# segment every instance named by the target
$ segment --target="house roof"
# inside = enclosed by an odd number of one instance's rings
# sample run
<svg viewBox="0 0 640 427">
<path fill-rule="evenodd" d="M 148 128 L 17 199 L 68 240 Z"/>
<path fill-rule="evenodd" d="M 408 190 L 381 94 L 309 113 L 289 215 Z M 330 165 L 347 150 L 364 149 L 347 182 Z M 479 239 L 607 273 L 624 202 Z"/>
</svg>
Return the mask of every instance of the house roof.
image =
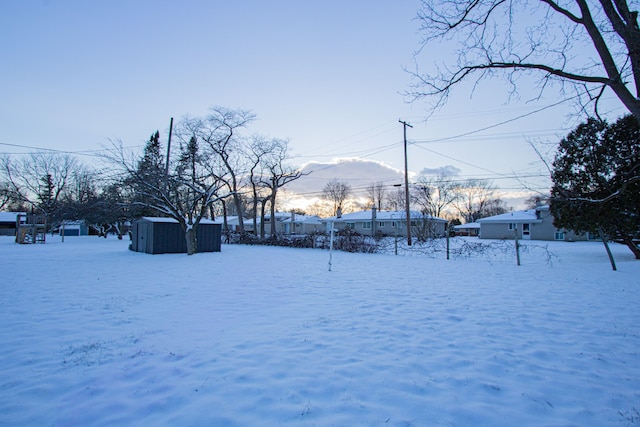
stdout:
<svg viewBox="0 0 640 427">
<path fill-rule="evenodd" d="M 227 224 L 230 225 L 238 225 L 239 223 L 239 216 L 227 216 Z M 220 216 L 218 216 L 214 221 L 215 223 L 222 224 L 224 223 L 224 218 Z M 252 223 L 252 219 L 248 218 L 243 218 L 243 223 L 246 224 Z"/>
<path fill-rule="evenodd" d="M 294 221 L 294 223 L 313 224 L 321 224 L 323 220 L 319 217 L 314 215 L 312 216 L 295 214 Z M 283 220 L 282 219 L 282 223 L 291 223 L 292 221 L 291 215 L 290 217 Z"/>
<path fill-rule="evenodd" d="M 480 228 L 480 224 L 476 222 L 474 222 L 470 223 L 462 224 L 454 226 L 452 227 L 456 230 L 465 229 L 478 229 Z"/>
<path fill-rule="evenodd" d="M 523 223 L 540 222 L 540 219 L 538 218 L 536 209 L 528 209 L 530 210 L 525 210 L 510 212 L 502 214 L 484 218 L 477 220 L 478 223 Z"/>
<path fill-rule="evenodd" d="M 20 214 L 27 214 L 24 212 L 0 212 L 0 222 L 15 222 L 17 219 L 17 215 Z"/>
<path fill-rule="evenodd" d="M 360 221 L 370 221 L 372 218 L 372 210 L 365 210 L 367 211 L 362 211 L 345 214 L 343 214 L 341 218 L 333 217 L 326 218 L 325 221 L 343 222 Z M 376 211 L 376 221 L 399 221 L 406 218 L 406 211 Z M 429 215 L 424 215 L 417 211 L 411 211 L 410 213 L 411 219 L 427 219 L 434 222 L 440 222 L 445 223 L 449 221 Z"/>
</svg>

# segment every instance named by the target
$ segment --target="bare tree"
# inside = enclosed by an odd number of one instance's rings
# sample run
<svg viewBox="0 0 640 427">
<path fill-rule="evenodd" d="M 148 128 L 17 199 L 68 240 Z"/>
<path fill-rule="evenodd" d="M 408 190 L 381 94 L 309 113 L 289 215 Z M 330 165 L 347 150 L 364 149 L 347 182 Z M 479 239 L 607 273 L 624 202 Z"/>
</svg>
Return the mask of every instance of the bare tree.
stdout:
<svg viewBox="0 0 640 427">
<path fill-rule="evenodd" d="M 106 155 L 107 160 L 120 169 L 125 178 L 123 184 L 132 188 L 133 204 L 144 207 L 177 220 L 184 232 L 188 255 L 196 254 L 197 250 L 197 228 L 213 203 L 229 196 L 228 192 L 222 191 L 226 184 L 221 175 L 225 172 L 217 168 L 216 162 L 211 161 L 209 154 L 204 150 L 194 134 L 185 141 L 184 134 L 178 134 L 180 141 L 178 154 L 174 160 L 167 163 L 162 154 L 163 150 L 158 138 L 153 136 L 147 144 L 141 157 L 126 151 L 119 142 Z"/>
<path fill-rule="evenodd" d="M 525 205 L 527 209 L 534 209 L 539 206 L 542 205 L 548 204 L 549 200 L 549 195 L 535 194 L 525 200 Z"/>
<path fill-rule="evenodd" d="M 286 164 L 288 157 L 288 141 L 282 140 L 274 140 L 271 150 L 265 158 L 265 163 L 264 168 L 267 173 L 264 177 L 263 184 L 269 190 L 268 199 L 270 203 L 271 215 L 271 238 L 277 238 L 277 232 L 275 224 L 276 199 L 279 189 L 289 183 L 296 180 L 305 175 L 301 171 Z M 264 224 L 264 214 L 261 219 Z"/>
<path fill-rule="evenodd" d="M 419 206 L 422 213 L 438 217 L 442 217 L 446 210 L 453 205 L 459 195 L 458 188 L 459 184 L 453 181 L 448 177 L 441 174 L 434 178 L 423 176 L 418 177 L 411 189 L 413 202 Z"/>
<path fill-rule="evenodd" d="M 499 198 L 494 198 L 487 201 L 479 212 L 478 218 L 493 216 L 503 214 L 508 212 L 508 207 L 505 201 Z"/>
<path fill-rule="evenodd" d="M 403 189 L 398 187 L 388 194 L 387 199 L 387 205 L 388 209 L 393 210 L 401 210 L 405 209 L 406 203 L 406 195 Z"/>
<path fill-rule="evenodd" d="M 37 152 L 16 160 L 8 156 L 2 158 L 2 169 L 11 194 L 17 201 L 28 204 L 35 210 L 45 215 L 49 223 L 58 219 L 60 203 L 64 194 L 68 189 L 72 174 L 79 167 L 76 159 L 69 155 L 50 152 Z"/>
<path fill-rule="evenodd" d="M 468 180 L 457 186 L 457 194 L 455 205 L 461 217 L 468 223 L 473 222 L 481 217 L 485 211 L 486 207 L 491 201 L 495 192 L 495 186 L 488 181 L 484 180 Z"/>
<path fill-rule="evenodd" d="M 197 118 L 187 117 L 184 122 L 182 132 L 197 137 L 206 146 L 207 150 L 217 157 L 227 171 L 224 177 L 220 176 L 226 184 L 233 199 L 238 216 L 240 233 L 244 233 L 243 208 L 243 201 L 241 195 L 242 178 L 249 167 L 246 161 L 244 146 L 244 141 L 240 139 L 239 131 L 256 118 L 253 112 L 245 110 L 234 110 L 223 107 L 211 107 L 209 115 L 203 118 Z"/>
<path fill-rule="evenodd" d="M 11 191 L 11 187 L 9 183 L 5 181 L 0 181 L 0 210 L 6 207 L 10 206 L 10 205 L 14 198 Z"/>
<path fill-rule="evenodd" d="M 339 208 L 341 211 L 344 207 L 346 201 L 352 193 L 352 189 L 350 185 L 346 182 L 333 179 L 326 184 L 323 189 L 323 198 L 332 204 L 333 210 L 333 215 L 337 215 Z"/>
<path fill-rule="evenodd" d="M 274 140 L 270 140 L 261 136 L 255 135 L 252 140 L 248 148 L 249 170 L 248 178 L 251 189 L 252 203 L 251 208 L 254 233 L 257 233 L 258 208 L 260 207 L 262 221 L 264 221 L 264 207 L 269 198 L 267 194 L 267 187 L 264 183 L 263 177 L 266 173 L 264 169 L 265 165 L 263 159 L 272 151 Z M 261 222 L 262 229 L 261 232 L 261 237 L 264 238 L 264 222 Z"/>
<path fill-rule="evenodd" d="M 516 93 L 522 76 L 531 75 L 537 78 L 537 86 L 541 93 L 553 82 L 559 83 L 561 93 L 566 95 L 566 88 L 574 88 L 583 106 L 592 105 L 597 114 L 599 102 L 610 89 L 627 109 L 640 121 L 640 32 L 637 21 L 638 12 L 631 9 L 636 3 L 623 0 L 603 0 L 590 2 L 586 0 L 564 1 L 544 0 L 521 2 L 498 0 L 422 0 L 422 6 L 418 13 L 423 39 L 422 51 L 432 44 L 456 42 L 459 48 L 450 62 L 425 73 L 415 71 L 416 84 L 411 94 L 416 98 L 435 97 L 435 105 L 442 105 L 453 88 L 463 81 L 473 80 L 477 83 L 481 80 L 504 74 L 511 87 L 511 93 Z"/>
<path fill-rule="evenodd" d="M 366 193 L 369 205 L 377 207 L 378 211 L 380 211 L 383 209 L 385 198 L 386 200 L 387 188 L 383 182 L 378 181 L 369 185 L 366 189 Z"/>
</svg>

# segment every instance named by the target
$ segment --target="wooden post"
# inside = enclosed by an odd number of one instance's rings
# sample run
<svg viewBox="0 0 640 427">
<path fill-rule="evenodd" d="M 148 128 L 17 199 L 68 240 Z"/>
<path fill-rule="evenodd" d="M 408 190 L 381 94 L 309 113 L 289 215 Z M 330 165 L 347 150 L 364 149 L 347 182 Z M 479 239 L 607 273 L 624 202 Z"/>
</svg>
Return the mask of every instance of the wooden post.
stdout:
<svg viewBox="0 0 640 427">
<path fill-rule="evenodd" d="M 446 259 L 449 260 L 450 258 L 450 232 L 451 222 L 448 222 L 446 226 Z"/>
<path fill-rule="evenodd" d="M 517 225 L 514 231 L 515 231 L 515 247 L 516 253 L 517 265 L 519 266 L 521 265 L 520 258 L 520 253 L 519 251 L 520 247 L 518 237 L 518 232 Z"/>
<path fill-rule="evenodd" d="M 331 230 L 330 231 L 330 239 L 329 258 L 328 271 L 332 271 L 332 253 L 333 249 L 334 233 L 334 223 L 332 220 L 330 223 Z"/>
</svg>

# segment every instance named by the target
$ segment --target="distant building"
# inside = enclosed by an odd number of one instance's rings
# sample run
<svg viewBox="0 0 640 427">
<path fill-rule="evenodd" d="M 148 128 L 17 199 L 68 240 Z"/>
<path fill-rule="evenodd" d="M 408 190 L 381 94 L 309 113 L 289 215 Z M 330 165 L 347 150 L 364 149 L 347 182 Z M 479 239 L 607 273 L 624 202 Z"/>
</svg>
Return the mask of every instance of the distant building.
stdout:
<svg viewBox="0 0 640 427">
<path fill-rule="evenodd" d="M 16 232 L 18 216 L 21 215 L 21 219 L 23 223 L 26 219 L 26 212 L 0 212 L 0 236 L 15 236 Z"/>
<path fill-rule="evenodd" d="M 476 222 L 470 223 L 457 225 L 452 227 L 456 236 L 467 236 L 478 237 L 480 230 L 480 224 Z"/>
<path fill-rule="evenodd" d="M 594 240 L 598 237 L 589 233 L 579 234 L 563 229 L 557 229 L 553 224 L 553 217 L 550 212 L 549 206 L 539 206 L 534 209 L 516 211 L 480 219 L 477 221 L 480 225 L 480 230 L 479 237 L 482 239 L 513 239 L 517 236 L 520 240 L 545 240 L 550 241 L 554 240 L 577 241 Z"/>
<path fill-rule="evenodd" d="M 363 235 L 403 236 L 407 235 L 406 211 L 378 211 L 374 209 L 345 214 L 338 217 L 331 217 L 322 220 L 326 226 L 326 231 L 329 232 L 333 223 L 334 229 L 341 230 L 349 229 Z M 445 237 L 446 233 L 448 221 L 447 220 L 423 214 L 417 211 L 411 211 L 410 216 L 412 236 L 416 237 L 421 234 L 426 237 Z"/>
</svg>

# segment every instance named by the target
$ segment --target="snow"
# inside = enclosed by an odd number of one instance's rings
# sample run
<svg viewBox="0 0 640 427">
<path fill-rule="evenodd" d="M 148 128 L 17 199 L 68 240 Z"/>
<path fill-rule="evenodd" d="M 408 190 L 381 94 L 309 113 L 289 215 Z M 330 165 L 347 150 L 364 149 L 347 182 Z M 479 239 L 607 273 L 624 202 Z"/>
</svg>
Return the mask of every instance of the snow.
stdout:
<svg viewBox="0 0 640 427">
<path fill-rule="evenodd" d="M 11 238 L 0 238 L 2 275 L 0 290 L 0 426 L 273 426 L 284 425 L 307 426 L 626 426 L 640 423 L 640 264 L 623 245 L 612 245 L 619 271 L 612 272 L 602 245 L 594 242 L 524 242 L 521 267 L 499 241 L 490 254 L 457 256 L 448 261 L 442 256 L 333 253 L 333 271 L 328 272 L 328 251 L 224 244 L 221 253 L 149 255 L 127 250 L 129 242 L 93 237 L 67 237 L 63 243 L 55 236 L 42 245 L 16 245 Z"/>
<path fill-rule="evenodd" d="M 495 222 L 501 223 L 506 222 L 540 222 L 538 216 L 537 218 L 536 209 L 531 209 L 527 210 L 515 211 L 479 219 L 478 222 L 484 223 Z"/>
</svg>

